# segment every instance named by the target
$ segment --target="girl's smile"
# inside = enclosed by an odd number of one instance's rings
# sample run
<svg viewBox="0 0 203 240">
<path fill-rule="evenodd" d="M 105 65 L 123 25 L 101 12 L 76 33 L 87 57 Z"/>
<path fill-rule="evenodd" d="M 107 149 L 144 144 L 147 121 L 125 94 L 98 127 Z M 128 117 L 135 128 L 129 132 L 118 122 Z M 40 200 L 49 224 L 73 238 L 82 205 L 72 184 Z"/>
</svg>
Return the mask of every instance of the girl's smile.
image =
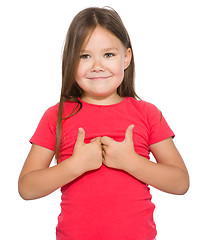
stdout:
<svg viewBox="0 0 203 240">
<path fill-rule="evenodd" d="M 101 100 L 101 98 L 106 101 L 104 104 L 111 104 L 116 102 L 121 101 L 121 97 L 117 93 L 117 89 L 123 81 L 124 75 L 124 70 L 129 66 L 131 59 L 131 49 L 126 49 L 120 40 L 112 34 L 107 30 L 102 27 L 98 26 L 89 37 L 88 39 L 84 44 L 81 51 L 79 64 L 76 75 L 76 81 L 83 90 L 82 100 L 91 102 L 97 100 L 95 99 Z"/>
<path fill-rule="evenodd" d="M 100 80 L 103 81 L 101 80 L 105 80 L 110 77 L 91 77 L 89 78 L 88 79 L 96 81 Z"/>
</svg>

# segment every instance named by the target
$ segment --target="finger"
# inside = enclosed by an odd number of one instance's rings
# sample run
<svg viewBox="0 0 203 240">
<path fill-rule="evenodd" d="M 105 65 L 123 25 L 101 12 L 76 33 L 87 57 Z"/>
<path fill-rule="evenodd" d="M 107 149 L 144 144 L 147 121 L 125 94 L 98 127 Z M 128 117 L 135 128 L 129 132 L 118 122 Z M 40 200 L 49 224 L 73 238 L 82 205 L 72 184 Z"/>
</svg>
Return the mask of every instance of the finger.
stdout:
<svg viewBox="0 0 203 240">
<path fill-rule="evenodd" d="M 105 136 L 103 137 L 101 137 L 101 143 L 105 145 L 110 145 L 114 140 L 112 138 Z"/>
<path fill-rule="evenodd" d="M 106 164 L 106 155 L 104 151 L 103 150 L 102 155 L 103 159 L 102 157 L 102 162 L 105 166 Z"/>
<path fill-rule="evenodd" d="M 106 151 L 102 150 L 102 155 L 104 161 L 105 156 L 105 152 Z"/>
<path fill-rule="evenodd" d="M 132 124 L 130 125 L 129 125 L 126 131 L 125 136 L 125 141 L 132 141 L 133 139 L 133 131 L 134 125 Z"/>
<path fill-rule="evenodd" d="M 97 141 L 96 140 L 96 138 L 92 139 L 91 138 L 90 143 Z"/>
<path fill-rule="evenodd" d="M 104 153 L 106 153 L 108 146 L 106 145 L 102 145 L 102 149 Z"/>
<path fill-rule="evenodd" d="M 83 128 L 79 128 L 78 131 L 78 135 L 76 141 L 76 143 L 77 145 L 84 144 L 85 134 L 85 130 Z"/>
<path fill-rule="evenodd" d="M 97 137 L 90 140 L 91 144 L 93 142 L 100 142 L 101 138 L 102 137 Z"/>
</svg>

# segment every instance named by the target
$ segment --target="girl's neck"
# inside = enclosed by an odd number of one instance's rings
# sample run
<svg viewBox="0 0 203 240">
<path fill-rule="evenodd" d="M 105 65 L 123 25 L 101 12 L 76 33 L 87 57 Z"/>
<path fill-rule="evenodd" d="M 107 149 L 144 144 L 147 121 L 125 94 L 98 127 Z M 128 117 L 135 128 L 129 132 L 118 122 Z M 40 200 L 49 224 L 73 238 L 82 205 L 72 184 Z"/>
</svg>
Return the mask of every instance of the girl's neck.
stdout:
<svg viewBox="0 0 203 240">
<path fill-rule="evenodd" d="M 82 99 L 83 101 L 91 104 L 100 105 L 111 105 L 119 103 L 124 99 L 121 97 L 116 93 L 116 94 L 109 96 L 91 96 L 85 95 L 81 97 L 81 101 Z"/>
</svg>

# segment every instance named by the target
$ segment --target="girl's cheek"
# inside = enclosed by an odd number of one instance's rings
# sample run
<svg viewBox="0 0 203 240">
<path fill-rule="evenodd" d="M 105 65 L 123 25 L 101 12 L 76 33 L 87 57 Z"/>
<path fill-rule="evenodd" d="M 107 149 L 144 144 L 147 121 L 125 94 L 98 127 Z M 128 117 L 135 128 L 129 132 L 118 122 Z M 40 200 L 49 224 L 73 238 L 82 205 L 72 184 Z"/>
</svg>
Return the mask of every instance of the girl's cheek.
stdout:
<svg viewBox="0 0 203 240">
<path fill-rule="evenodd" d="M 84 65 L 80 64 L 79 64 L 76 75 L 76 79 L 79 79 L 85 75 L 87 71 Z"/>
</svg>

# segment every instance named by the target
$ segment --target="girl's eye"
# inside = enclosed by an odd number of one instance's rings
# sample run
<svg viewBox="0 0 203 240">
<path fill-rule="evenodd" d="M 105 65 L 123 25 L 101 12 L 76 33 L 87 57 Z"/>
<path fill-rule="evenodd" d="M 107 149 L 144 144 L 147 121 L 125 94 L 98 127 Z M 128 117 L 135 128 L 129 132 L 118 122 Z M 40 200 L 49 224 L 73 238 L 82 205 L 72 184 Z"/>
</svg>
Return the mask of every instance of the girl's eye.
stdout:
<svg viewBox="0 0 203 240">
<path fill-rule="evenodd" d="M 90 57 L 90 55 L 86 54 L 84 54 L 79 57 L 82 59 L 89 59 Z"/>
<path fill-rule="evenodd" d="M 115 56 L 113 53 L 105 53 L 104 57 L 109 58 Z"/>
</svg>

